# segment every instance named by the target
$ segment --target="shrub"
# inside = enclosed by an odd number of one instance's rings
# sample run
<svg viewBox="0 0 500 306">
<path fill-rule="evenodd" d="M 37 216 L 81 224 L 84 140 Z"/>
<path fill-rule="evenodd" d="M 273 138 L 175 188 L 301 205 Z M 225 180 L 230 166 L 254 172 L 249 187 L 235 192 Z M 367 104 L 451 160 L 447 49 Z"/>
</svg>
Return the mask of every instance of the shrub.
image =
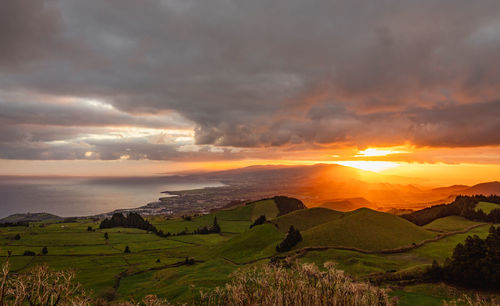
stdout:
<svg viewBox="0 0 500 306">
<path fill-rule="evenodd" d="M 37 254 L 34 252 L 29 250 L 25 250 L 27 251 L 24 251 L 23 256 L 34 256 Z"/>
<path fill-rule="evenodd" d="M 300 265 L 296 263 L 289 269 L 269 265 L 244 271 L 239 270 L 233 274 L 231 281 L 224 287 L 208 292 L 201 292 L 199 299 L 196 304 L 211 305 L 314 305 L 392 305 L 385 290 L 372 286 L 367 283 L 355 283 L 341 271 L 335 269 L 332 263 L 325 263 L 326 272 L 321 271 L 313 264 Z"/>
<path fill-rule="evenodd" d="M 471 297 L 466 295 L 463 295 L 463 296 L 457 299 L 449 301 L 445 301 L 443 302 L 443 306 L 459 306 L 457 305 L 464 306 L 495 306 L 499 305 L 496 300 L 488 298 L 480 297 L 482 296 L 476 295 L 475 297 Z"/>
<path fill-rule="evenodd" d="M 74 282 L 75 274 L 73 271 L 52 271 L 46 266 L 39 266 L 32 269 L 25 273 L 13 275 L 9 275 L 9 262 L 3 265 L 2 274 L 2 279 L 0 291 L 0 305 L 54 305 L 58 304 L 63 305 L 96 305 L 99 301 L 92 300 L 85 292 L 78 283 Z"/>
<path fill-rule="evenodd" d="M 46 246 L 45 245 L 42 249 L 42 253 L 43 255 L 47 255 L 48 254 L 48 250 Z"/>
<path fill-rule="evenodd" d="M 131 252 L 129 246 L 126 246 L 124 250 L 124 253 L 130 253 Z"/>
<path fill-rule="evenodd" d="M 21 238 L 20 234 L 16 234 L 14 237 L 14 240 L 20 240 Z"/>
</svg>

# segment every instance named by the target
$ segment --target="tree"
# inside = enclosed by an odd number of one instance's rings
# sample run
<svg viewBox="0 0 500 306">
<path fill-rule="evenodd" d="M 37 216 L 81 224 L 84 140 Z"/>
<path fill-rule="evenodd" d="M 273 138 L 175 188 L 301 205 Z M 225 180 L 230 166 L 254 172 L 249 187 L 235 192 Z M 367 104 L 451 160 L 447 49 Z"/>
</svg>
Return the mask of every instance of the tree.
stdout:
<svg viewBox="0 0 500 306">
<path fill-rule="evenodd" d="M 436 281 L 444 280 L 448 282 L 468 287 L 477 288 L 491 289 L 500 287 L 500 227 L 490 226 L 489 234 L 486 239 L 482 239 L 476 235 L 467 237 L 464 243 L 457 244 L 454 250 L 451 258 L 447 258 L 442 268 L 435 262 L 427 272 L 427 276 Z"/>
<path fill-rule="evenodd" d="M 220 233 L 221 231 L 221 229 L 217 221 L 217 216 L 215 216 L 214 219 L 213 223 L 212 232 L 216 233 Z"/>
<path fill-rule="evenodd" d="M 250 225 L 250 228 L 254 228 L 252 227 L 263 224 L 267 221 L 265 215 L 261 215 L 260 217 L 256 219 L 252 225 Z"/>
<path fill-rule="evenodd" d="M 87 229 L 87 231 L 91 232 L 92 230 L 93 232 L 93 228 L 90 226 L 88 226 Z"/>
<path fill-rule="evenodd" d="M 21 238 L 20 234 L 16 234 L 14 237 L 15 240 L 20 240 Z"/>
<path fill-rule="evenodd" d="M 124 253 L 130 253 L 131 252 L 129 247 L 128 244 L 125 248 Z"/>
<path fill-rule="evenodd" d="M 47 255 L 48 254 L 48 250 L 47 246 L 44 246 L 42 249 L 42 253 L 43 255 Z"/>
<path fill-rule="evenodd" d="M 109 236 L 107 232 L 105 232 L 104 235 L 105 240 L 108 240 L 109 238 Z"/>
<path fill-rule="evenodd" d="M 276 246 L 276 250 L 279 252 L 284 252 L 288 251 L 302 240 L 302 237 L 299 231 L 295 229 L 292 224 L 289 229 L 288 233 L 286 237 L 281 243 Z"/>
</svg>

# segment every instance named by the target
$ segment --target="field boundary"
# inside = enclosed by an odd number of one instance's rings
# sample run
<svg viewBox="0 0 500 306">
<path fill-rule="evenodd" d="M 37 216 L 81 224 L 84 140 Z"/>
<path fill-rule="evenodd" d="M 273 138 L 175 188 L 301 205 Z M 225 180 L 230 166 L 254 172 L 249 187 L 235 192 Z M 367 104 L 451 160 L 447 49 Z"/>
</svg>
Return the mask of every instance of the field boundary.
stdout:
<svg viewBox="0 0 500 306">
<path fill-rule="evenodd" d="M 470 230 L 490 224 L 488 223 L 482 223 L 470 226 L 462 230 L 438 234 L 436 237 L 424 240 L 418 243 L 397 248 L 392 249 L 374 250 L 375 251 L 361 249 L 359 248 L 343 246 L 319 246 L 305 247 L 301 249 L 295 251 L 292 257 L 299 258 L 305 256 L 308 252 L 313 251 L 320 251 L 332 249 L 344 250 L 353 251 L 365 254 L 388 254 L 403 253 L 423 246 L 429 243 L 435 242 L 448 237 L 469 232 Z"/>
</svg>

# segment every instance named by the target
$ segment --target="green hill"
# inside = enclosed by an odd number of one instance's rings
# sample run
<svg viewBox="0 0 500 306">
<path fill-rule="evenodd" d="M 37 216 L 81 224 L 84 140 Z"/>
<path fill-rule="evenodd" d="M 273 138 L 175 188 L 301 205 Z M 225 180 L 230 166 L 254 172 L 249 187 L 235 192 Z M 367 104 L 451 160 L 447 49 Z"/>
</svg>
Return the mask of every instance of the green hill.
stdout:
<svg viewBox="0 0 500 306">
<path fill-rule="evenodd" d="M 440 218 L 435 220 L 430 223 L 422 227 L 428 229 L 442 231 L 455 231 L 464 229 L 468 227 L 480 223 L 478 222 L 471 221 L 459 216 L 447 216 L 449 217 Z"/>
<path fill-rule="evenodd" d="M 278 216 L 279 215 L 279 211 L 275 201 L 272 199 L 266 199 L 268 200 L 264 200 L 258 201 L 248 205 L 248 206 L 252 207 L 251 221 L 252 220 L 253 221 L 262 215 L 266 216 L 266 219 L 272 219 Z"/>
<path fill-rule="evenodd" d="M 9 223 L 20 222 L 37 222 L 50 220 L 52 221 L 63 220 L 64 218 L 51 214 L 47 213 L 23 213 L 21 214 L 14 214 L 9 216 L 2 219 L 0 219 L 0 223 L 4 223 L 11 222 Z"/>
<path fill-rule="evenodd" d="M 344 215 L 344 213 L 337 211 L 325 208 L 317 207 L 318 208 L 313 208 L 294 211 L 294 212 L 281 216 L 271 221 L 272 223 L 276 224 L 278 228 L 281 232 L 286 233 L 291 225 L 292 225 L 299 230 L 304 231 L 308 229 L 319 225 L 328 222 L 335 220 L 339 218 Z"/>
<path fill-rule="evenodd" d="M 299 243 L 297 248 L 308 246 L 337 246 L 352 247 L 371 251 L 396 248 L 419 242 L 426 239 L 432 238 L 436 235 L 417 226 L 406 220 L 391 214 L 380 212 L 365 208 L 361 208 L 352 212 L 347 213 L 342 217 L 332 221 L 318 225 L 307 230 L 302 233 L 303 238 L 303 242 Z"/>
<path fill-rule="evenodd" d="M 238 233 L 246 231 L 254 220 L 263 215 L 269 220 L 273 219 L 281 215 L 285 212 L 292 211 L 305 208 L 300 200 L 283 196 L 260 200 L 249 203 L 244 206 L 237 207 L 233 209 L 226 209 L 213 212 L 209 214 L 198 216 L 193 216 L 188 220 L 181 218 L 170 219 L 166 221 L 164 216 L 155 216 L 149 217 L 149 220 L 155 227 L 164 232 L 177 233 L 184 231 L 191 232 L 201 227 L 212 224 L 215 216 L 216 216 L 222 232 L 229 233 Z"/>
<path fill-rule="evenodd" d="M 275 249 L 278 242 L 283 239 L 283 235 L 278 231 L 274 225 L 270 224 L 264 224 L 255 227 L 216 246 L 216 252 L 225 258 L 238 262 L 250 261 L 271 256 L 276 253 Z"/>
<path fill-rule="evenodd" d="M 500 204 L 498 204 L 487 202 L 480 202 L 476 205 L 475 209 L 476 211 L 481 210 L 485 213 L 488 214 L 493 210 L 496 209 L 500 209 Z"/>
</svg>

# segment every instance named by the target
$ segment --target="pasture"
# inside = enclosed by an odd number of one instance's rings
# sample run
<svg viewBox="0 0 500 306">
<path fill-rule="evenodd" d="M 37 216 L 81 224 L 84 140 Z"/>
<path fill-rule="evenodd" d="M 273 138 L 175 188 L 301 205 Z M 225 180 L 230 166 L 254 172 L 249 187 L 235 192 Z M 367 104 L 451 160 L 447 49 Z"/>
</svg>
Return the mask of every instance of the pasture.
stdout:
<svg viewBox="0 0 500 306">
<path fill-rule="evenodd" d="M 481 226 L 464 233 L 457 234 L 402 252 L 391 254 L 369 254 L 335 247 L 351 247 L 369 251 L 396 248 L 436 237 L 439 231 L 450 232 L 466 228 L 476 223 L 457 217 L 448 217 L 437 220 L 423 227 L 419 227 L 397 216 L 365 209 L 344 213 L 323 208 L 303 209 L 277 217 L 279 212 L 273 200 L 269 199 L 232 209 L 189 218 L 170 218 L 166 216 L 152 216 L 147 219 L 157 228 L 174 234 L 184 231 L 191 232 L 200 227 L 211 225 L 216 217 L 222 233 L 201 235 L 178 235 L 167 237 L 160 237 L 152 233 L 133 228 L 117 228 L 99 229 L 99 222 L 89 219 L 78 219 L 73 222 L 53 220 L 31 223 L 29 227 L 0 227 L 0 262 L 4 262 L 9 251 L 12 272 L 22 272 L 36 265 L 45 264 L 55 269 L 75 269 L 79 283 L 98 296 L 109 300 L 126 299 L 139 299 L 149 294 L 155 294 L 173 301 L 189 301 L 198 291 L 224 285 L 231 273 L 237 269 L 246 269 L 262 263 L 267 263 L 272 256 L 294 255 L 300 262 L 313 262 L 320 266 L 327 262 L 335 262 L 337 267 L 357 279 L 363 279 L 372 275 L 392 271 L 409 271 L 430 265 L 435 258 L 440 262 L 451 255 L 456 244 L 464 241 L 468 235 L 487 236 L 489 226 Z M 450 295 L 433 293 L 402 288 L 391 293 L 400 297 L 402 305 L 414 301 L 433 303 Z M 287 253 L 277 253 L 276 246 L 286 235 L 288 228 L 292 225 L 300 230 L 304 240 Z M 264 214 L 269 222 L 250 228 L 252 221 Z M 327 248 L 302 252 L 303 247 L 322 246 Z M 24 251 L 33 251 L 36 256 L 24 256 Z M 42 254 L 43 247 L 47 247 L 48 253 Z M 128 245 L 130 253 L 123 252 Z"/>
</svg>

